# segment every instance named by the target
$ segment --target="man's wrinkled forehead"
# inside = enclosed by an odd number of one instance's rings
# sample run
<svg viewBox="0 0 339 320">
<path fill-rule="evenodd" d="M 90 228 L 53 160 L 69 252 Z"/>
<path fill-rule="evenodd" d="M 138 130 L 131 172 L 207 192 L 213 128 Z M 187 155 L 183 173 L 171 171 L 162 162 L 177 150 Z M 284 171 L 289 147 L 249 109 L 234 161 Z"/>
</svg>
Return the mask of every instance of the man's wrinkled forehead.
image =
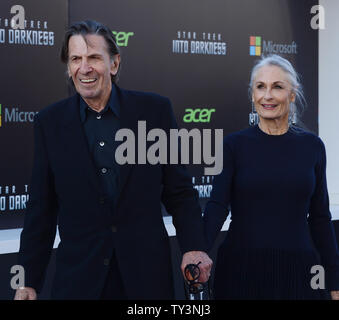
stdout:
<svg viewBox="0 0 339 320">
<path fill-rule="evenodd" d="M 75 34 L 77 35 L 72 35 L 69 39 L 69 58 L 71 54 L 71 48 L 76 51 L 81 50 L 83 51 L 86 50 L 86 52 L 93 51 L 100 51 L 105 50 L 108 54 L 108 48 L 105 40 L 103 36 L 95 34 Z"/>
</svg>

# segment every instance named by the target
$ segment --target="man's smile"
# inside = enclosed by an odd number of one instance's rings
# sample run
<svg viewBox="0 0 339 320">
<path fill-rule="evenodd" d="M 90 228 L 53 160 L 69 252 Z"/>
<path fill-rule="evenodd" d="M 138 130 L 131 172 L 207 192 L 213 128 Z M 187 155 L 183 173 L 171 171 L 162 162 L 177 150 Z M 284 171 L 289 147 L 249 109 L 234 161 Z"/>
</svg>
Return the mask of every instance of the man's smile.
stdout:
<svg viewBox="0 0 339 320">
<path fill-rule="evenodd" d="M 98 79 L 94 78 L 91 78 L 87 79 L 80 79 L 80 82 L 85 84 L 89 84 L 93 83 Z"/>
</svg>

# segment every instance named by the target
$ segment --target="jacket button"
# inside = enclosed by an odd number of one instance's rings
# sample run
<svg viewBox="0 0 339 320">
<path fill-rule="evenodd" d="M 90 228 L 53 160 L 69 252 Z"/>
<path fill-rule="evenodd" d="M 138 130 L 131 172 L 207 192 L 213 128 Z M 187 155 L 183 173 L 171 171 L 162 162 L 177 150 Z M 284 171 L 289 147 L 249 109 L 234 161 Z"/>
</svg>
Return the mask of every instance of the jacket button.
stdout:
<svg viewBox="0 0 339 320">
<path fill-rule="evenodd" d="M 111 229 L 113 233 L 117 232 L 117 227 L 114 225 L 112 225 Z"/>
<path fill-rule="evenodd" d="M 107 266 L 108 266 L 110 262 L 109 259 L 104 259 L 104 265 Z"/>
</svg>

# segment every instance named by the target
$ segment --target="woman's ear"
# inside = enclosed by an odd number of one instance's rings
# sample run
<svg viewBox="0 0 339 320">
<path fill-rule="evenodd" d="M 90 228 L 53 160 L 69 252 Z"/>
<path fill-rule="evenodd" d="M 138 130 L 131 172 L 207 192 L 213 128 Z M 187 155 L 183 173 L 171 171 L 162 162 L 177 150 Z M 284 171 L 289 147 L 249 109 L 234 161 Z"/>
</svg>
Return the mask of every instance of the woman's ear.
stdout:
<svg viewBox="0 0 339 320">
<path fill-rule="evenodd" d="M 296 97 L 296 93 L 293 91 L 292 90 L 291 97 L 291 102 L 293 102 L 294 104 Z"/>
</svg>

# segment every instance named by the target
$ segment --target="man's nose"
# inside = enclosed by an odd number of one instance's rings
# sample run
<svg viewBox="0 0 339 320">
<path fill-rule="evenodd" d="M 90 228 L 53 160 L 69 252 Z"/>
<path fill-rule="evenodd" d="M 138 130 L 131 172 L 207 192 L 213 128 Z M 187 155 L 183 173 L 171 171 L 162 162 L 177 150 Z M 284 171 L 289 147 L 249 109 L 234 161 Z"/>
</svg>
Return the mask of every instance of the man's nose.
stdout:
<svg viewBox="0 0 339 320">
<path fill-rule="evenodd" d="M 80 71 L 82 74 L 86 74 L 92 71 L 92 67 L 88 62 L 86 59 L 82 59 L 80 67 Z"/>
</svg>

